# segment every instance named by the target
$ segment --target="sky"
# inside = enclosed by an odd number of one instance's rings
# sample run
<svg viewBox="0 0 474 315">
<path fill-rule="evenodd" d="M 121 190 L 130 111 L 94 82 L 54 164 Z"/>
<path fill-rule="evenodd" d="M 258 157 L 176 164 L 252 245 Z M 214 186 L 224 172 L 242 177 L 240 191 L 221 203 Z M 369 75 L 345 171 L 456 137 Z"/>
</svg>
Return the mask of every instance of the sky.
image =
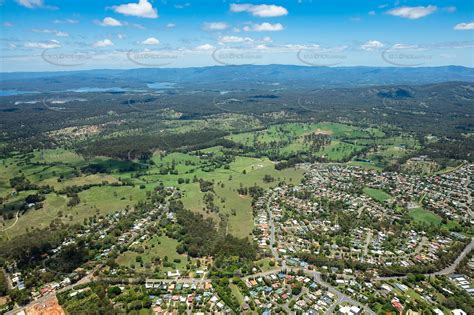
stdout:
<svg viewBox="0 0 474 315">
<path fill-rule="evenodd" d="M 346 0 L 229 1 L 214 0 L 0 0 L 1 23 L 0 28 L 0 72 L 31 71 L 65 71 L 91 69 L 123 69 L 147 67 L 191 67 L 245 64 L 287 64 L 307 66 L 361 66 L 408 67 L 455 65 L 474 67 L 474 2 L 469 0 L 422 0 L 418 1 Z"/>
</svg>

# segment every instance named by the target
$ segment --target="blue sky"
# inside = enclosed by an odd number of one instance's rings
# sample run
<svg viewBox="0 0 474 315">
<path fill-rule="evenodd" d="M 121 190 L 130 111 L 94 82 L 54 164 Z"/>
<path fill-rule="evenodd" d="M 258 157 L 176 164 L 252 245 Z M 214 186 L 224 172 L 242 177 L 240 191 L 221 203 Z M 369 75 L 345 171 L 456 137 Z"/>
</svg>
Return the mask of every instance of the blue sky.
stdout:
<svg viewBox="0 0 474 315">
<path fill-rule="evenodd" d="M 55 71 L 103 68 L 180 67 L 237 64 L 267 64 L 272 63 L 314 66 L 428 66 L 453 65 L 474 66 L 474 7 L 471 1 L 441 1 L 425 0 L 421 1 L 305 0 L 274 1 L 164 0 L 94 0 L 0 0 L 1 18 L 1 71 Z"/>
</svg>

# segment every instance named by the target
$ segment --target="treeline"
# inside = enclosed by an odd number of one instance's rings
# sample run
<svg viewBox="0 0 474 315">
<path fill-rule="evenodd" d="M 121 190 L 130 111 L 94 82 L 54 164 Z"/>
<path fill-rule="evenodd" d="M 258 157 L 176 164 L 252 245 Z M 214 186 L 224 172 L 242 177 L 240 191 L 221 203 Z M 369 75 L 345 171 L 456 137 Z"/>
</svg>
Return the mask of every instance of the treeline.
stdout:
<svg viewBox="0 0 474 315">
<path fill-rule="evenodd" d="M 78 153 L 86 157 L 102 156 L 106 156 L 124 160 L 134 159 L 140 157 L 151 157 L 151 155 L 156 149 L 169 150 L 175 150 L 179 148 L 185 148 L 192 150 L 201 149 L 210 146 L 216 139 L 224 137 L 228 133 L 223 131 L 208 129 L 206 130 L 196 131 L 178 134 L 168 135 L 151 135 L 151 134 L 136 136 L 127 136 L 109 139 L 102 139 L 90 142 L 84 145 L 78 149 Z"/>
<path fill-rule="evenodd" d="M 474 139 L 471 137 L 467 137 L 461 140 L 460 139 L 452 140 L 443 139 L 437 142 L 427 144 L 421 151 L 420 153 L 428 156 L 434 159 L 446 159 L 444 158 L 459 160 L 467 160 L 470 162 L 474 162 Z"/>
<path fill-rule="evenodd" d="M 7 280 L 5 276 L 5 274 L 2 268 L 0 268 L 0 297 L 6 295 L 8 290 L 8 285 Z"/>
<path fill-rule="evenodd" d="M 337 269 L 341 270 L 347 268 L 364 271 L 368 269 L 369 265 L 358 261 L 350 260 L 346 260 L 330 258 L 323 255 L 318 255 L 306 252 L 302 252 L 297 255 L 300 259 L 310 264 L 312 264 L 318 267 L 323 267 L 323 266 L 339 268 Z"/>
<path fill-rule="evenodd" d="M 6 242 L 0 243 L 0 257 L 6 260 L 12 260 L 16 261 L 18 268 L 23 269 L 23 268 L 27 269 L 34 266 L 43 260 L 43 255 L 47 254 L 54 248 L 58 247 L 69 233 L 75 233 L 62 228 L 55 228 L 51 227 L 43 230 L 33 230 L 27 233 L 18 236 Z"/>
<path fill-rule="evenodd" d="M 181 243 L 182 249 L 192 257 L 214 256 L 215 257 L 239 257 L 245 260 L 253 260 L 256 256 L 256 248 L 245 238 L 239 239 L 229 234 L 226 235 L 224 231 L 216 229 L 215 224 L 210 218 L 205 218 L 200 214 L 181 208 L 176 212 L 177 222 L 181 227 L 178 234 L 178 239 Z"/>
</svg>

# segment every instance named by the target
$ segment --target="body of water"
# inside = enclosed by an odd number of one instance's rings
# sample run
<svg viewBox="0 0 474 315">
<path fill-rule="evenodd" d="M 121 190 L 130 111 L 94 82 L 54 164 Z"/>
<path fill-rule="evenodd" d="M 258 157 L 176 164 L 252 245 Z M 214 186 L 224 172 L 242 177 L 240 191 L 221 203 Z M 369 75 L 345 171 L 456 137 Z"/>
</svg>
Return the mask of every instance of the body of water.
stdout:
<svg viewBox="0 0 474 315">
<path fill-rule="evenodd" d="M 175 83 L 165 82 L 157 82 L 153 83 L 148 83 L 147 86 L 148 88 L 155 89 L 164 89 L 173 88 L 175 85 Z"/>
<path fill-rule="evenodd" d="M 12 90 L 0 90 L 0 96 L 13 96 L 25 94 L 37 93 L 39 92 L 30 91 Z"/>
</svg>

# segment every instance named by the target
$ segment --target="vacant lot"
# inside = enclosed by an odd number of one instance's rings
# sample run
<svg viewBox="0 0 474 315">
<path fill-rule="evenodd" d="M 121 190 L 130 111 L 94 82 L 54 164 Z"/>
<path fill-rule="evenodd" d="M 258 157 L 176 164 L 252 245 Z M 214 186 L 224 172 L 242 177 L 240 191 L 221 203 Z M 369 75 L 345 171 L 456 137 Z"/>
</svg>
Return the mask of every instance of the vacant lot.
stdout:
<svg viewBox="0 0 474 315">
<path fill-rule="evenodd" d="M 376 189 L 365 187 L 363 190 L 364 193 L 370 197 L 380 202 L 383 202 L 393 197 L 384 191 L 379 189 Z"/>
<path fill-rule="evenodd" d="M 442 221 L 441 217 L 434 213 L 430 211 L 426 210 L 422 208 L 416 208 L 411 210 L 410 210 L 409 214 L 412 219 L 416 222 L 421 223 L 437 225 L 440 225 Z"/>
<path fill-rule="evenodd" d="M 129 250 L 120 255 L 117 259 L 117 264 L 129 267 L 134 266 L 136 270 L 141 270 L 143 271 L 149 268 L 156 267 L 160 267 L 162 271 L 179 270 L 183 271 L 186 269 L 187 259 L 187 255 L 180 255 L 176 252 L 176 248 L 179 242 L 166 236 L 156 236 L 151 239 L 146 241 L 139 245 L 136 245 L 135 249 L 141 248 L 144 252 L 140 253 L 136 250 Z M 168 261 L 174 267 L 163 267 L 164 261 Z M 139 262 L 138 256 L 141 256 L 142 263 Z M 158 258 L 162 262 L 158 264 Z"/>
</svg>

